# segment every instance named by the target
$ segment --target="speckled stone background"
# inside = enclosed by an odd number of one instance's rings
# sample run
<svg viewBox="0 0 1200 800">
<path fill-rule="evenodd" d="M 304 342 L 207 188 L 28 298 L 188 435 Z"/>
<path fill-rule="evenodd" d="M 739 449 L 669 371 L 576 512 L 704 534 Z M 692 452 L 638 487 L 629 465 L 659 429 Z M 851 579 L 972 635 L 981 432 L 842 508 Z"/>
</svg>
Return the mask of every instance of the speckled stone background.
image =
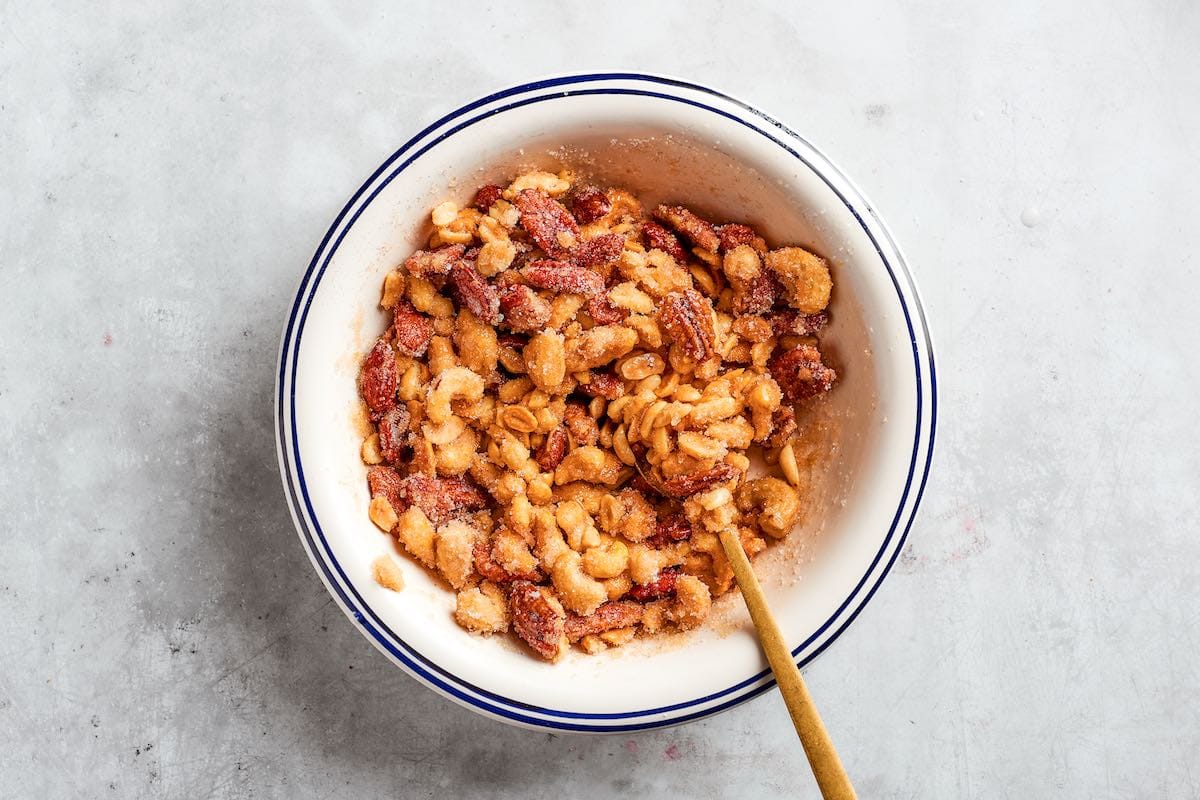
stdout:
<svg viewBox="0 0 1200 800">
<path fill-rule="evenodd" d="M 871 606 L 807 677 L 863 798 L 1200 797 L 1200 549 L 1196 529 L 1200 452 L 1195 420 L 1200 169 L 1200 6 L 1188 0 L 981 3 L 930 0 L 900 4 L 681 3 L 609 13 L 562 3 L 376 4 L 0 3 L 0 533 L 0 795 L 7 797 L 512 797 L 814 797 L 815 788 L 775 693 L 713 719 L 663 733 L 605 738 L 535 735 L 487 721 L 438 698 L 385 662 L 332 605 L 295 537 L 277 477 L 270 404 L 279 333 L 297 280 L 334 213 L 366 175 L 423 122 L 487 90 L 549 72 L 618 66 L 677 74 L 733 91 L 790 122 L 854 175 L 890 223 L 917 272 L 937 340 L 943 403 L 934 473 L 907 550 Z"/>
</svg>

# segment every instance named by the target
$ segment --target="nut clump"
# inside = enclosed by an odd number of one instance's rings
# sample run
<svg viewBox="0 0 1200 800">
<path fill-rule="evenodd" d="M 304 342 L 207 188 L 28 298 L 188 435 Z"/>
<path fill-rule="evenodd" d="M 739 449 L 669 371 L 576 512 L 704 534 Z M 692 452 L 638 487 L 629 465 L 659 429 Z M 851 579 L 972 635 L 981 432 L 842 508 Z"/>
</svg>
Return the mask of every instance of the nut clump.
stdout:
<svg viewBox="0 0 1200 800">
<path fill-rule="evenodd" d="M 799 246 L 771 249 L 753 227 L 732 221 L 716 225 L 683 205 L 659 205 L 649 215 L 628 191 L 577 181 L 571 172 L 521 174 L 507 186 L 483 185 L 466 208 L 448 200 L 432 209 L 429 243 L 386 274 L 380 303 L 392 320 L 362 361 L 359 389 L 373 427 L 359 449 L 368 470 L 369 518 L 457 593 L 454 617 L 466 630 L 487 635 L 513 631 L 536 655 L 555 662 L 573 645 L 590 655 L 668 629 L 686 630 L 702 624 L 715 598 L 731 589 L 734 577 L 716 535 L 733 529 L 751 557 L 790 532 L 802 520 L 810 459 L 796 441 L 802 423 L 795 410 L 831 390 L 838 376 L 819 349 L 833 286 L 828 262 Z M 373 567 L 377 581 L 397 591 L 403 584 L 397 565 L 382 559 Z M 776 475 L 748 478 L 751 450 L 761 450 Z"/>
</svg>

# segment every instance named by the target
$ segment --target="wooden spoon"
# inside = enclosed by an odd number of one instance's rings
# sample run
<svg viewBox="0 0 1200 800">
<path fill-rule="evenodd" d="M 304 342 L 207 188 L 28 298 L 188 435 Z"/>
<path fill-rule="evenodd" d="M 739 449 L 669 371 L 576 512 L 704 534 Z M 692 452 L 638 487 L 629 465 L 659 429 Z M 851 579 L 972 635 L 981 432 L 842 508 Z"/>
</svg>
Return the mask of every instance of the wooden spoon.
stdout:
<svg viewBox="0 0 1200 800">
<path fill-rule="evenodd" d="M 719 537 L 757 631 L 761 646 L 766 655 L 823 797 L 827 800 L 855 800 L 856 794 L 812 699 L 793 657 L 767 604 L 764 594 L 735 530 L 724 530 Z"/>
</svg>

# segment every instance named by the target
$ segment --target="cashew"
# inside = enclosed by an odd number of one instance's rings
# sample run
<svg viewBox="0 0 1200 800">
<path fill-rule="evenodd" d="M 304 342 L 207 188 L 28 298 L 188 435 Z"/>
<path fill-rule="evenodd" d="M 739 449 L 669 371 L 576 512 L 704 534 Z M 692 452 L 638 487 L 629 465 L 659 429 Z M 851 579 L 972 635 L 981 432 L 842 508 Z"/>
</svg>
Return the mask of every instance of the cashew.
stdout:
<svg viewBox="0 0 1200 800">
<path fill-rule="evenodd" d="M 560 529 L 557 525 L 552 511 L 545 509 L 536 515 L 534 523 L 535 553 L 543 568 L 549 572 L 559 557 L 572 549 L 567 544 Z"/>
<path fill-rule="evenodd" d="M 566 343 L 566 365 L 573 372 L 600 367 L 630 352 L 637 344 L 639 338 L 637 332 L 629 328 L 615 325 L 595 326 Z"/>
<path fill-rule="evenodd" d="M 599 534 L 594 525 L 591 516 L 578 500 L 570 500 L 559 503 L 555 517 L 558 525 L 565 535 L 567 543 L 573 550 L 581 551 L 600 544 Z"/>
<path fill-rule="evenodd" d="M 582 564 L 584 571 L 593 577 L 601 579 L 613 578 L 623 573 L 628 565 L 628 549 L 625 544 L 618 540 L 610 537 L 602 537 L 599 545 L 588 549 L 583 553 Z"/>
<path fill-rule="evenodd" d="M 436 335 L 431 339 L 427 355 L 428 364 L 431 374 L 439 375 L 458 365 L 458 360 L 450 339 L 443 335 Z"/>
<path fill-rule="evenodd" d="M 594 446 L 577 447 L 567 455 L 555 470 L 555 484 L 561 485 L 577 481 L 615 485 L 620 477 L 621 463 L 615 456 Z"/>
<path fill-rule="evenodd" d="M 466 430 L 466 425 L 462 417 L 452 416 L 438 425 L 424 424 L 422 429 L 425 439 L 434 445 L 446 445 L 458 439 Z"/>
<path fill-rule="evenodd" d="M 633 544 L 628 549 L 628 565 L 631 579 L 637 584 L 642 585 L 650 584 L 657 579 L 660 570 L 665 564 L 661 551 L 654 549 L 642 544 Z"/>
<path fill-rule="evenodd" d="M 448 420 L 453 414 L 450 404 L 453 399 L 476 401 L 482 398 L 485 384 L 483 378 L 466 367 L 452 367 L 440 373 L 431 385 L 427 395 L 426 414 L 430 421 L 436 424 L 440 424 Z"/>
<path fill-rule="evenodd" d="M 773 477 L 763 477 L 748 481 L 739 486 L 736 491 L 736 506 L 742 513 L 755 516 L 759 528 L 765 533 L 775 538 L 785 537 L 800 518 L 801 506 L 799 494 L 784 481 Z"/>
<path fill-rule="evenodd" d="M 454 305 L 450 299 L 438 293 L 437 289 L 428 280 L 410 274 L 407 279 L 406 291 L 409 299 L 416 310 L 429 314 L 437 318 L 448 318 L 454 314 Z"/>
<path fill-rule="evenodd" d="M 426 375 L 422 374 L 426 368 L 421 364 L 413 363 L 404 372 L 399 382 L 398 395 L 404 401 L 415 401 L 421 396 Z"/>
<path fill-rule="evenodd" d="M 786 300 L 790 306 L 810 315 L 822 311 L 829 303 L 832 285 L 829 269 L 825 260 L 801 248 L 795 247 L 787 247 L 768 252 L 765 260 L 769 269 L 778 276 L 784 288 Z"/>
<path fill-rule="evenodd" d="M 603 581 L 607 592 L 609 600 L 617 600 L 626 595 L 632 587 L 633 583 L 627 571 L 615 577 Z"/>
<path fill-rule="evenodd" d="M 579 552 L 567 551 L 559 556 L 551 571 L 552 581 L 565 607 L 574 612 L 583 616 L 591 615 L 608 597 L 607 590 L 603 584 L 583 572 Z"/>
</svg>

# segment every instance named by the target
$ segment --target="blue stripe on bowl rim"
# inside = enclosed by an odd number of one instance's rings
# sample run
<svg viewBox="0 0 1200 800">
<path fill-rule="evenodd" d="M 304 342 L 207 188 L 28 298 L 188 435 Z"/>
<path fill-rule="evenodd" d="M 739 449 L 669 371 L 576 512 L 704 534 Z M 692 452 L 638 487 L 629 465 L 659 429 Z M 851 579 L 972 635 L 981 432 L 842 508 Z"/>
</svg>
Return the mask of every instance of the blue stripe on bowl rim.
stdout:
<svg viewBox="0 0 1200 800">
<path fill-rule="evenodd" d="M 438 134 L 391 171 L 347 220 L 347 215 L 382 174 L 434 131 L 494 102 L 545 90 L 606 81 L 624 81 L 684 89 L 717 98 L 745 110 L 803 145 L 824 162 L 824 170 L 844 181 L 861 199 L 862 195 L 846 176 L 812 145 L 772 117 L 730 96 L 690 82 L 639 73 L 599 73 L 556 77 L 515 86 L 469 103 L 435 121 L 400 147 L 360 186 L 329 227 L 301 281 L 282 340 L 277 389 L 277 418 L 280 464 L 293 516 L 312 560 L 345 612 L 356 620 L 371 640 L 422 682 L 487 715 L 534 727 L 591 732 L 635 731 L 674 725 L 717 713 L 752 698 L 775 686 L 768 670 L 707 696 L 658 708 L 620 713 L 582 713 L 543 708 L 499 695 L 462 680 L 416 651 L 382 622 L 350 582 L 326 540 L 307 491 L 295 423 L 296 360 L 309 306 L 325 271 L 345 235 L 379 192 L 424 152 L 478 121 L 514 108 L 580 94 L 645 96 L 684 104 L 710 112 L 754 130 L 796 158 L 824 181 L 855 217 L 887 269 L 905 317 L 913 351 L 917 393 L 915 439 L 906 484 L 887 536 L 861 579 L 831 617 L 793 651 L 794 657 L 840 622 L 840 626 L 798 663 L 805 667 L 839 637 L 872 598 L 893 565 L 912 526 L 927 481 L 936 433 L 937 391 L 932 345 L 918 291 L 893 237 L 868 203 L 862 212 L 807 158 L 776 136 L 727 111 L 688 98 L 656 91 L 615 87 L 564 90 L 528 97 L 489 109 Z M 908 518 L 887 562 L 849 615 L 841 619 L 889 550 L 909 500 L 922 443 L 928 448 Z M 920 321 L 922 340 L 917 339 L 909 307 L 893 266 L 863 214 L 867 214 L 894 253 Z M 928 362 L 930 423 L 927 444 L 922 440 L 923 402 L 921 344 Z M 738 696 L 687 715 L 662 716 L 717 701 L 745 688 Z M 596 724 L 586 720 L 626 720 L 653 716 L 663 718 L 627 724 Z M 285 386 L 292 435 L 289 443 L 285 423 Z M 316 530 L 315 536 L 306 519 L 305 510 Z"/>
</svg>

